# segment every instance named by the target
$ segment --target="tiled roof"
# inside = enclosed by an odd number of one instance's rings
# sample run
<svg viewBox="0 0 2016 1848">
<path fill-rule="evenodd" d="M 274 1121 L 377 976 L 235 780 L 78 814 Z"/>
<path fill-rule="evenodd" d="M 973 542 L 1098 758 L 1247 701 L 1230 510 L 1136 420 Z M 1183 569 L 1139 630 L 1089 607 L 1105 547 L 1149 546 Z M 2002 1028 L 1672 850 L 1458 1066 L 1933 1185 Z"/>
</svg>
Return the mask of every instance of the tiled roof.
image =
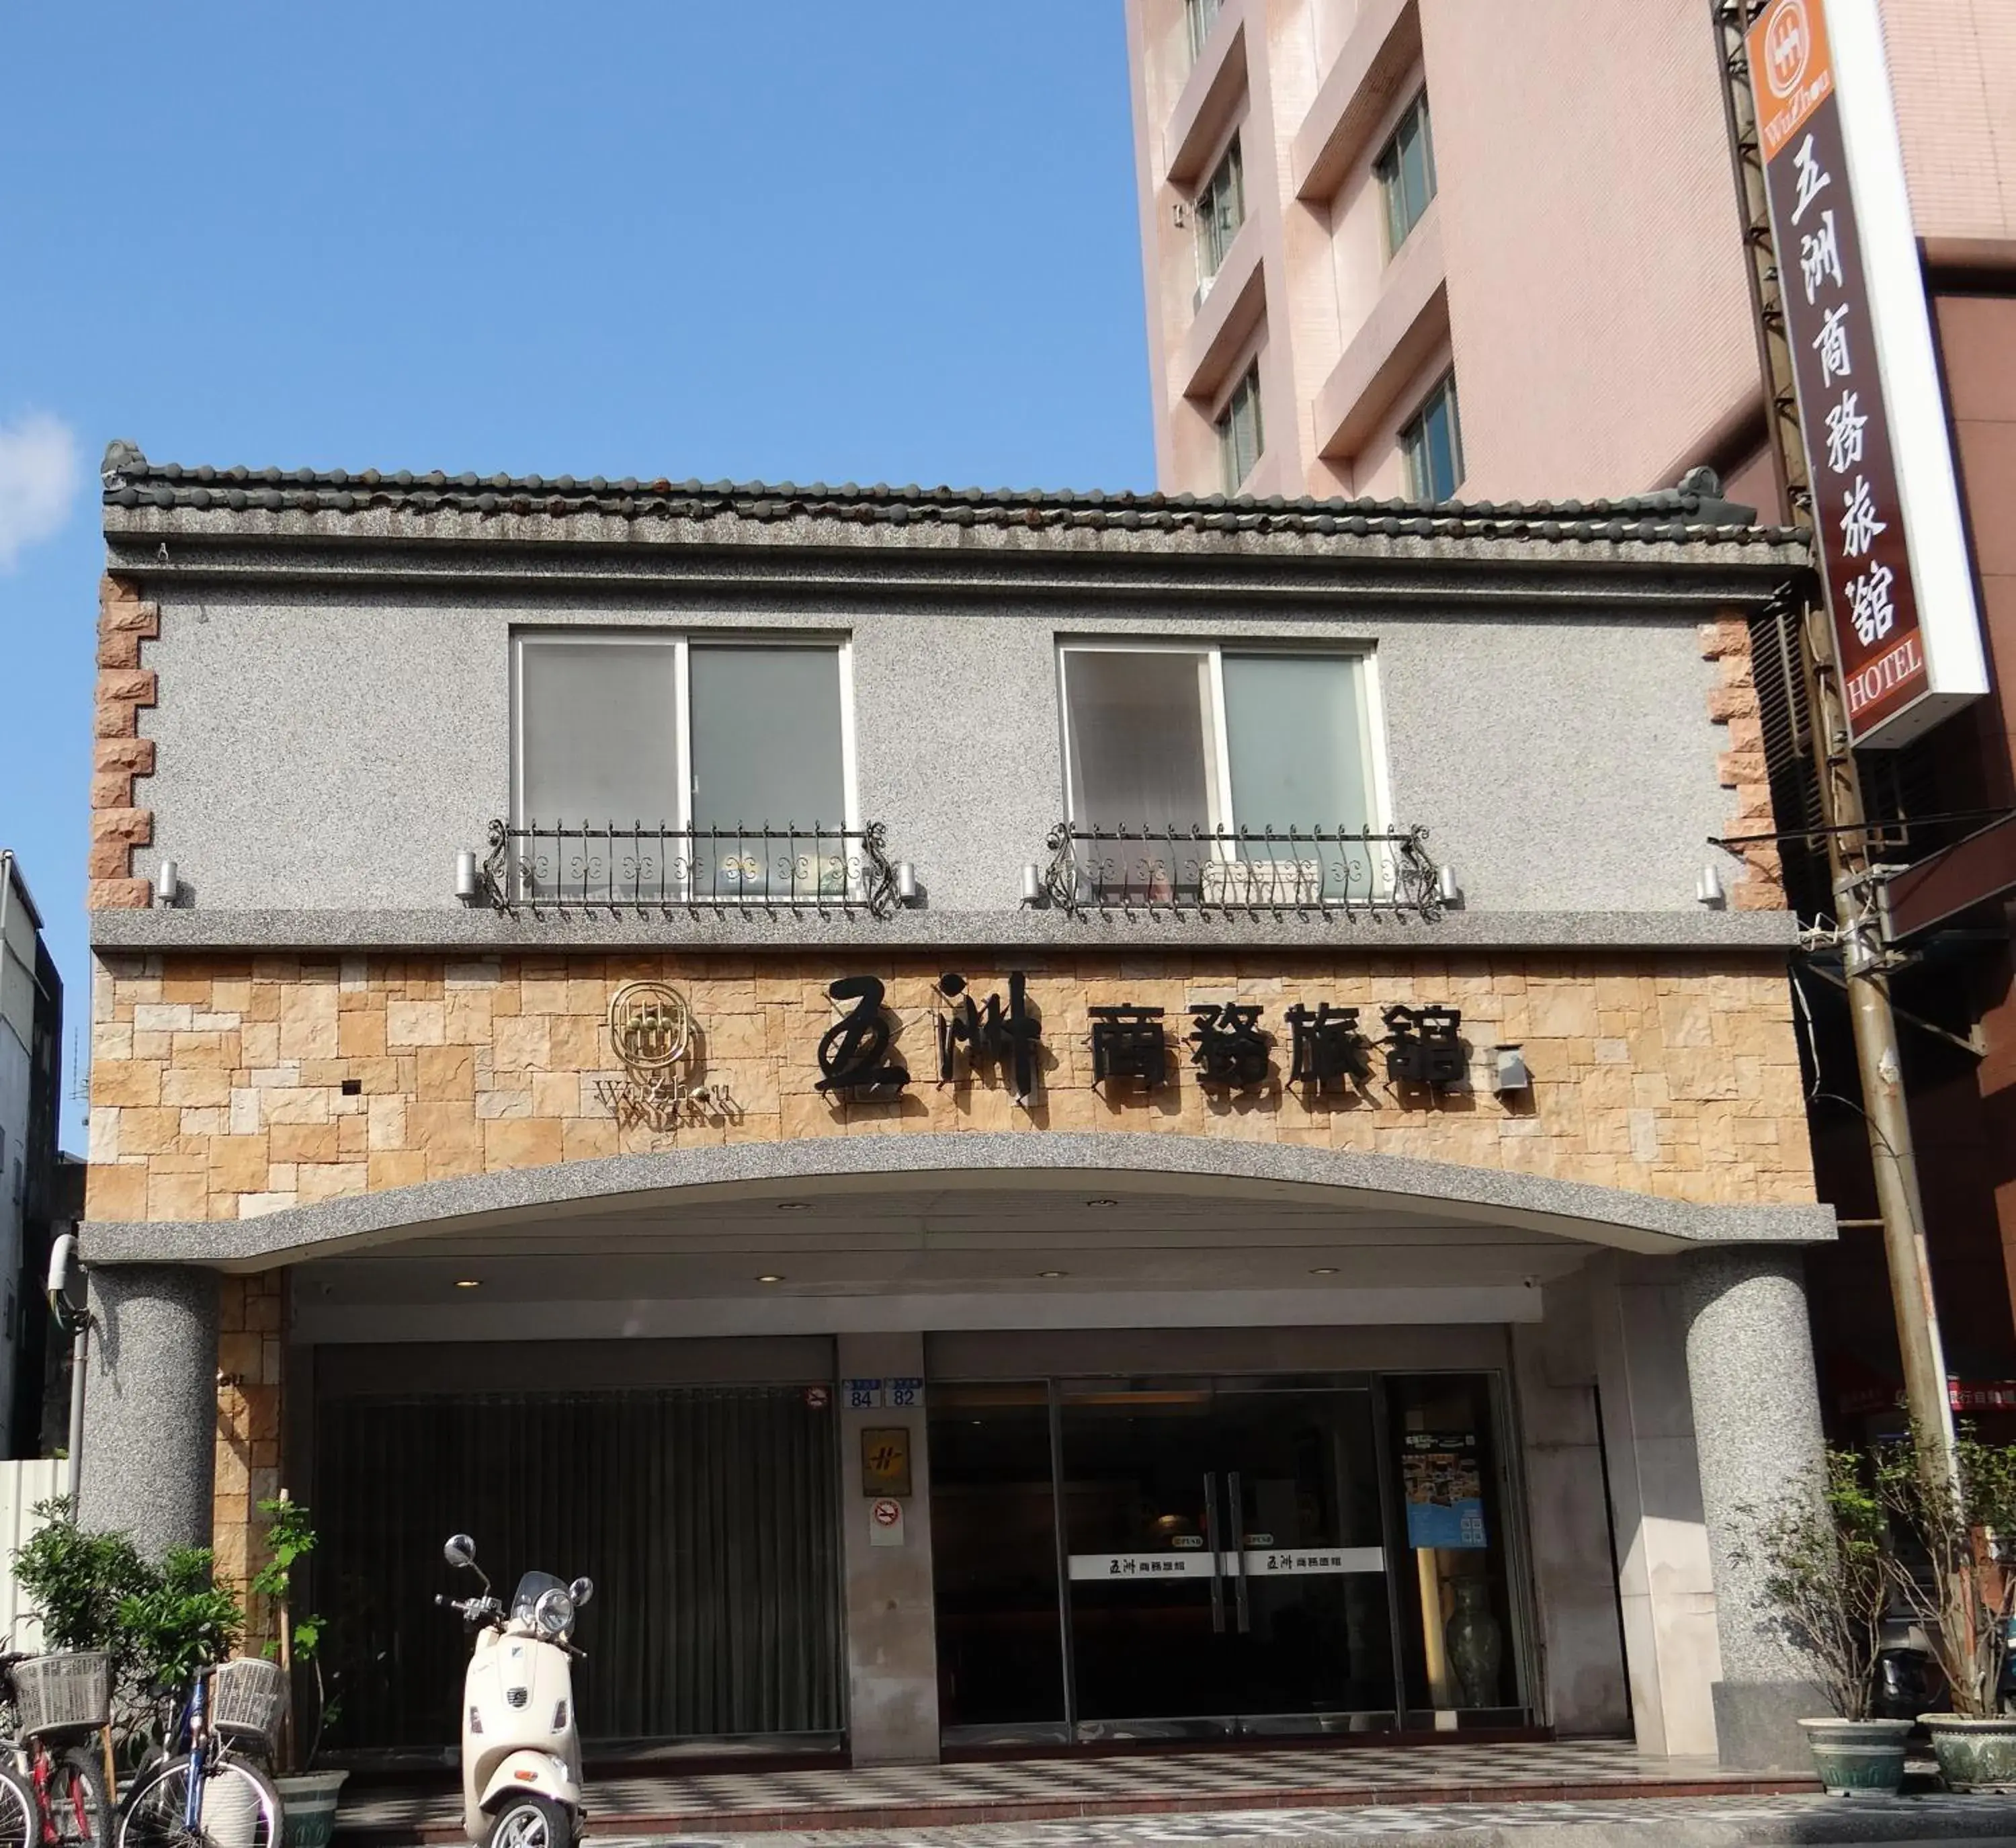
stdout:
<svg viewBox="0 0 2016 1848">
<path fill-rule="evenodd" d="M 106 506 L 135 509 L 359 513 L 381 509 L 409 513 L 611 517 L 631 521 L 723 517 L 767 522 L 808 518 L 875 523 L 1275 532 L 1624 542 L 1707 541 L 1770 546 L 1805 542 L 1804 529 L 1755 525 L 1755 510 L 1697 492 L 1675 490 L 1615 499 L 1516 503 L 1229 497 L 1223 495 L 937 487 L 589 478 L 495 474 L 231 468 L 152 463 L 130 443 L 113 443 L 102 467 Z"/>
</svg>

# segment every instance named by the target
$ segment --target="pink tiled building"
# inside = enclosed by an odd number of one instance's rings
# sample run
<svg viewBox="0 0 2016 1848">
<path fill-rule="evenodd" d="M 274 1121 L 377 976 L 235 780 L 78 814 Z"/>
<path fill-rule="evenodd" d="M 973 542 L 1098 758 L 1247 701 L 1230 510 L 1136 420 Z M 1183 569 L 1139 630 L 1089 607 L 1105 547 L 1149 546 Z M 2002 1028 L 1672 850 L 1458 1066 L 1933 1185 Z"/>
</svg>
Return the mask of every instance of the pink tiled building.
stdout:
<svg viewBox="0 0 2016 1848">
<path fill-rule="evenodd" d="M 1159 486 L 1165 491 L 1480 502 L 1617 497 L 1670 486 L 1693 464 L 1715 467 L 1734 500 L 1779 508 L 1728 142 L 1719 30 L 1707 0 L 1126 0 Z M 2016 7 L 2006 0 L 1881 0 L 1880 12 L 1913 218 L 1954 443 L 1994 690 L 1904 751 L 1869 754 L 1864 777 L 1876 812 L 1912 819 L 1897 857 L 1940 859 L 1914 888 L 1898 887 L 1900 935 L 1920 960 L 1898 980 L 1899 1004 L 1977 1048 L 1906 1025 L 1905 1048 L 1950 1368 L 1964 1384 L 2016 1379 L 2016 1193 L 2002 1155 L 2016 1135 L 2016 1016 L 2007 906 L 2015 869 L 2016 798 Z M 1842 1110 L 1813 1117 L 1823 1188 L 1849 1225 L 1840 1250 L 1814 1266 L 1829 1414 L 1845 1421 L 1891 1400 L 1895 1375 L 1880 1248 L 1861 1125 Z M 1813 981 L 1821 1057 L 1830 1074 L 1854 1082 L 1845 1029 L 1823 975 Z M 1789 724 L 1773 748 L 1780 828 L 1797 821 L 1783 779 L 1802 755 Z M 1823 867 L 1809 910 L 1827 908 Z M 1786 848 L 1797 901 L 1798 842 Z"/>
</svg>

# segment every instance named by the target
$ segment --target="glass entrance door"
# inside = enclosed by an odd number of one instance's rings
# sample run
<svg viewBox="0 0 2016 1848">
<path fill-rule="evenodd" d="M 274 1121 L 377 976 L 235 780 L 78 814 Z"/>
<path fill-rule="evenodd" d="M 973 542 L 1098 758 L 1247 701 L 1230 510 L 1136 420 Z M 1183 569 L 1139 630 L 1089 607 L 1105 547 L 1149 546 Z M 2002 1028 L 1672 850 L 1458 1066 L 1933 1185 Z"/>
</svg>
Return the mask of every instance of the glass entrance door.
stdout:
<svg viewBox="0 0 2016 1848">
<path fill-rule="evenodd" d="M 1391 1724 L 1394 1702 L 1394 1634 L 1370 1392 L 1364 1389 L 1262 1390 L 1249 1383 L 1222 1384 L 1215 1396 L 1215 1421 L 1226 1467 L 1224 1495 L 1229 1525 L 1236 1530 L 1237 1556 L 1227 1554 L 1233 1590 L 1233 1677 L 1244 1731 L 1301 1731 L 1328 1724 L 1356 1727 Z"/>
<path fill-rule="evenodd" d="M 1489 1374 L 1136 1377 L 934 1385 L 931 1400 L 932 1525 L 941 1715 L 948 1742 L 961 1745 L 1520 1726 L 1531 1719 L 1513 1525 L 1502 1479 L 1498 1389 Z"/>
<path fill-rule="evenodd" d="M 1208 1381 L 1067 1383 L 1060 1394 L 1061 1467 L 1069 1641 L 1079 1736 L 1103 1736 L 1109 1731 L 1150 1735 L 1229 1730 L 1233 1713 L 1228 1670 L 1228 1541 L 1219 1493 L 1212 1394 Z"/>
<path fill-rule="evenodd" d="M 1363 1386 L 1204 1380 L 1064 1382 L 1059 1400 L 1070 1648 L 1079 1738 L 1356 1728 L 1394 1723 L 1394 1641 L 1371 1396 Z"/>
</svg>

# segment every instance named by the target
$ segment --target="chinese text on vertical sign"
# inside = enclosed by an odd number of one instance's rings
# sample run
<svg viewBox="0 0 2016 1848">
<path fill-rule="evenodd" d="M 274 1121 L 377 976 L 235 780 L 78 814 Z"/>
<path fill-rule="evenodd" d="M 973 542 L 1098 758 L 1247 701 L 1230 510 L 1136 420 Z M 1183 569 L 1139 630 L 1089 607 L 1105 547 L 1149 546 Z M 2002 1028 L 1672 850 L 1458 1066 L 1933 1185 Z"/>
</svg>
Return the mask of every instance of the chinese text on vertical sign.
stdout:
<svg viewBox="0 0 2016 1848">
<path fill-rule="evenodd" d="M 1850 731 L 1857 743 L 1932 690 L 1905 535 L 1899 488 L 1823 0 L 1773 0 L 1749 32 L 1748 53 L 1790 351 L 1811 474 L 1815 521 Z"/>
</svg>

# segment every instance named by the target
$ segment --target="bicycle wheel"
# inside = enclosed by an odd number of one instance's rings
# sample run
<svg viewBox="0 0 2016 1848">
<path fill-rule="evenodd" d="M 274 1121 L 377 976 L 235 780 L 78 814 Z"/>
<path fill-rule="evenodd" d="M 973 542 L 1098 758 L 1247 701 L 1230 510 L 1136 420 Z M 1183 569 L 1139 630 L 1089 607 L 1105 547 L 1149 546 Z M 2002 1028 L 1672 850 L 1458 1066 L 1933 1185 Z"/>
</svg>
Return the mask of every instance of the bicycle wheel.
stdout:
<svg viewBox="0 0 2016 1848">
<path fill-rule="evenodd" d="M 32 1789 L 10 1763 L 0 1764 L 0 1848 L 38 1848 L 40 1833 Z"/>
<path fill-rule="evenodd" d="M 278 1848 L 280 1828 L 279 1799 L 268 1778 L 236 1759 L 208 1758 L 204 1764 L 200 1797 L 200 1825 L 193 1830 L 188 1825 L 191 1760 L 184 1753 L 165 1762 L 132 1789 L 121 1810 L 118 1848 Z"/>
<path fill-rule="evenodd" d="M 59 1840 L 67 1848 L 104 1848 L 110 1839 L 107 1825 L 110 1808 L 106 1799 L 102 1756 L 92 1745 L 77 1744 L 51 1756 L 47 1803 Z"/>
</svg>

